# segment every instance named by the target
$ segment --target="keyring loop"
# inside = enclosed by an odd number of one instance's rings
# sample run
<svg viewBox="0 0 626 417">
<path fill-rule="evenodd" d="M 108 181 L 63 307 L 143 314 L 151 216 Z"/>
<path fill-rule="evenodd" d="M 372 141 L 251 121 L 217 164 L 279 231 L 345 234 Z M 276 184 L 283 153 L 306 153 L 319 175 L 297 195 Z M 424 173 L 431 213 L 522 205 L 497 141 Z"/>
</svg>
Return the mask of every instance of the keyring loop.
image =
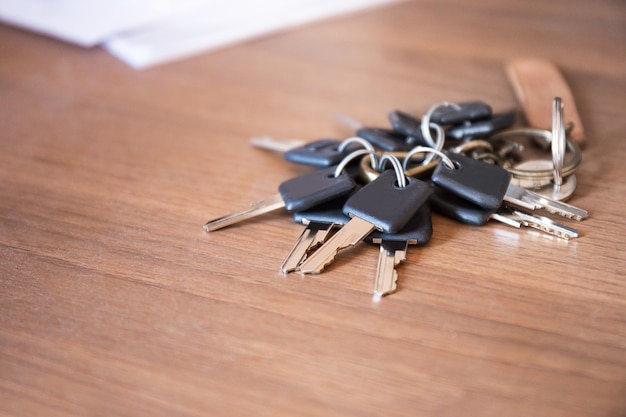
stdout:
<svg viewBox="0 0 626 417">
<path fill-rule="evenodd" d="M 360 137 L 354 136 L 344 140 L 338 145 L 337 150 L 342 153 L 350 144 L 356 143 L 360 144 L 363 148 L 371 153 L 375 153 L 376 151 L 372 144 L 368 141 Z M 376 163 L 373 158 L 369 158 L 371 159 L 372 169 L 376 170 Z"/>
<path fill-rule="evenodd" d="M 378 177 L 379 173 L 376 169 L 372 169 L 370 165 L 371 159 L 371 155 L 365 155 L 361 161 L 361 177 L 364 182 L 370 182 L 374 180 Z M 426 173 L 436 167 L 438 160 L 426 164 L 422 164 L 406 169 L 404 173 L 406 177 L 417 177 Z M 388 153 L 399 159 L 402 159 L 406 156 L 407 152 L 386 152 L 382 154 L 384 155 Z"/>
<path fill-rule="evenodd" d="M 439 156 L 444 163 L 448 168 L 453 170 L 456 169 L 456 165 L 454 163 L 446 154 L 439 150 L 427 147 L 422 146 L 418 146 L 409 151 L 405 157 L 403 161 L 403 166 L 405 170 L 409 160 L 415 155 L 419 153 L 431 153 Z"/>
<path fill-rule="evenodd" d="M 560 97 L 555 97 L 553 101 L 552 114 L 552 136 L 551 145 L 553 168 L 554 182 L 555 186 L 560 187 L 563 183 L 562 169 L 564 164 L 566 148 L 565 128 L 564 127 L 563 103 Z"/>
<path fill-rule="evenodd" d="M 428 109 L 422 118 L 420 127 L 422 135 L 429 146 L 440 151 L 443 148 L 445 133 L 439 124 L 429 122 L 433 114 L 439 107 L 452 107 L 460 111 L 461 107 L 457 104 L 444 101 L 433 105 Z M 437 129 L 437 139 L 434 141 L 430 132 L 430 128 L 434 128 Z M 442 134 L 440 137 L 440 131 Z"/>
<path fill-rule="evenodd" d="M 405 188 L 407 184 L 406 180 L 407 181 L 402 165 L 398 159 L 398 158 L 390 154 L 385 154 L 379 159 L 378 170 L 382 172 L 387 162 L 390 162 L 396 174 L 397 181 L 400 188 Z"/>
<path fill-rule="evenodd" d="M 334 173 L 334 177 L 338 177 L 343 171 L 348 164 L 359 156 L 368 155 L 371 157 L 376 155 L 375 153 L 365 149 L 361 149 L 353 152 L 343 158 L 337 166 Z"/>
<path fill-rule="evenodd" d="M 538 128 L 525 127 L 523 128 L 509 129 L 498 133 L 488 138 L 490 142 L 494 143 L 501 140 L 507 140 L 518 137 L 528 137 L 540 139 L 547 143 L 551 143 L 552 139 L 552 132 L 547 130 Z M 561 173 L 563 177 L 567 177 L 571 175 L 582 161 L 582 153 L 580 147 L 571 139 L 566 137 L 566 150 L 572 154 L 571 160 L 563 165 Z M 532 170 L 528 170 L 511 168 L 507 168 L 514 178 L 528 180 L 533 180 L 553 177 L 553 169 Z"/>
</svg>

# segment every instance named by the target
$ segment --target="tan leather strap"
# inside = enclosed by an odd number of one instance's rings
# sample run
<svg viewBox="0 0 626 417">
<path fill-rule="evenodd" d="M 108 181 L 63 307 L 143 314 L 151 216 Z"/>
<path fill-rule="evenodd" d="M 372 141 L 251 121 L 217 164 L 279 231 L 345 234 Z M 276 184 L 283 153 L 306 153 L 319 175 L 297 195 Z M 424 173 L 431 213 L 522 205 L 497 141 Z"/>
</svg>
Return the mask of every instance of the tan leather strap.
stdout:
<svg viewBox="0 0 626 417">
<path fill-rule="evenodd" d="M 566 123 L 571 121 L 574 126 L 569 136 L 572 140 L 582 147 L 585 142 L 584 129 L 575 104 L 573 96 L 566 81 L 556 66 L 549 61 L 533 58 L 510 60 L 506 65 L 506 73 L 524 112 L 528 124 L 532 127 L 551 130 L 552 122 L 552 102 L 555 97 L 561 97 L 564 104 L 564 114 Z"/>
</svg>

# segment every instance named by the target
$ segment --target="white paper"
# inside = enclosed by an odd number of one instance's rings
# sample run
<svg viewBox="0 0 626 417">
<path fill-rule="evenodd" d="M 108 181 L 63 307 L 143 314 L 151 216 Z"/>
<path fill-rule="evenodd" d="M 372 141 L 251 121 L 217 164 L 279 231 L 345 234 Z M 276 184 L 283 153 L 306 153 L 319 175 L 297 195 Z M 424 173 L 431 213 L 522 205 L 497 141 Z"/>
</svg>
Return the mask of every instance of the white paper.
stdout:
<svg viewBox="0 0 626 417">
<path fill-rule="evenodd" d="M 101 44 L 116 56 L 136 68 L 143 68 L 233 44 L 255 37 L 317 20 L 366 8 L 401 1 L 395 0 L 168 0 L 0 0 L 0 20 L 86 47 Z"/>
<path fill-rule="evenodd" d="M 189 56 L 196 53 L 215 49 L 258 36 L 328 17 L 356 11 L 369 7 L 392 3 L 399 0 L 267 0 L 263 2 L 256 0 L 238 0 L 229 2 L 219 1 L 209 1 L 187 11 L 173 15 L 168 19 L 155 26 L 145 28 L 134 33 L 128 33 L 113 37 L 104 44 L 109 51 L 135 68 L 142 68 Z"/>
<path fill-rule="evenodd" d="M 114 34 L 153 23 L 170 15 L 176 8 L 174 0 L 116 0 L 98 1 L 64 0 L 0 0 L 0 20 L 21 27 L 86 47 L 97 45 Z"/>
</svg>

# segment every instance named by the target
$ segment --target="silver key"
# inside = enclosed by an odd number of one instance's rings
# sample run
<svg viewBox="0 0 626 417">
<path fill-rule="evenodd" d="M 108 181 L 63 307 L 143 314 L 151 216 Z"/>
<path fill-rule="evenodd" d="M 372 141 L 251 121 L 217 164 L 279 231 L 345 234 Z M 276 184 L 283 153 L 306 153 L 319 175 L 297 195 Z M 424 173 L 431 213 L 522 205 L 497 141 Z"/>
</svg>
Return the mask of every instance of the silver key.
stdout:
<svg viewBox="0 0 626 417">
<path fill-rule="evenodd" d="M 555 200 L 539 194 L 527 189 L 522 188 L 512 184 L 509 184 L 507 191 L 504 197 L 504 202 L 516 207 L 533 211 L 543 209 L 550 213 L 579 221 L 588 217 L 588 211 L 563 202 Z"/>
<path fill-rule="evenodd" d="M 284 207 L 285 204 L 279 192 L 271 197 L 251 203 L 250 207 L 244 210 L 224 216 L 218 218 L 207 222 L 204 226 L 204 231 L 209 232 L 214 231 L 237 223 Z"/>
<path fill-rule="evenodd" d="M 379 301 L 384 296 L 396 292 L 398 275 L 395 267 L 405 260 L 408 246 L 408 242 L 380 242 L 380 248 L 376 274 L 374 284 L 373 296 L 375 301 Z"/>
<path fill-rule="evenodd" d="M 244 210 L 209 221 L 204 226 L 205 231 L 210 232 L 257 216 L 283 207 L 289 212 L 302 211 L 347 195 L 354 189 L 356 185 L 353 179 L 345 172 L 341 172 L 334 167 L 320 169 L 304 175 L 290 179 L 279 185 L 279 193 L 266 199 L 252 203 L 250 207 Z"/>
<path fill-rule="evenodd" d="M 578 230 L 562 224 L 558 223 L 547 217 L 535 215 L 530 215 L 519 211 L 513 210 L 508 216 L 510 220 L 517 221 L 523 226 L 534 228 L 551 235 L 567 240 L 573 238 L 577 238 L 579 234 Z"/>
<path fill-rule="evenodd" d="M 284 153 L 290 150 L 304 145 L 307 143 L 305 140 L 297 139 L 288 139 L 280 140 L 270 137 L 267 136 L 263 137 L 255 137 L 251 138 L 249 143 L 253 146 L 258 148 L 280 153 Z"/>
<path fill-rule="evenodd" d="M 312 273 L 321 273 L 327 265 L 332 262 L 340 250 L 356 245 L 360 242 L 370 233 L 376 228 L 374 225 L 358 217 L 354 217 L 326 242 L 301 263 L 299 269 L 303 274 Z"/>
<path fill-rule="evenodd" d="M 427 201 L 433 193 L 430 186 L 418 180 L 404 177 L 399 161 L 395 160 L 394 171 L 383 171 L 378 178 L 364 187 L 349 198 L 344 207 L 344 211 L 353 218 L 300 265 L 300 272 L 305 273 L 321 273 L 326 266 L 332 262 L 340 250 L 356 245 L 368 236 L 373 230 L 378 229 L 388 233 L 395 233 L 401 230 Z"/>
<path fill-rule="evenodd" d="M 280 269 L 283 274 L 287 274 L 294 271 L 298 270 L 300 265 L 306 258 L 308 254 L 312 252 L 328 240 L 341 226 L 340 224 L 324 224 L 315 222 L 308 224 L 283 262 Z"/>
</svg>

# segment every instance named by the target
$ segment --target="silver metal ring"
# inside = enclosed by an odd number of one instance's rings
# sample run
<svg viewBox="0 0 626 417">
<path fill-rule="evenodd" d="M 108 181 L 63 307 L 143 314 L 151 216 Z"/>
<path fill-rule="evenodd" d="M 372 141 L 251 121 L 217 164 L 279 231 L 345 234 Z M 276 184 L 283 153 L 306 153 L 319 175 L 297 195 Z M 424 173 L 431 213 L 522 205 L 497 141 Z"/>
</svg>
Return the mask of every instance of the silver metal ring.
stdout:
<svg viewBox="0 0 626 417">
<path fill-rule="evenodd" d="M 566 149 L 566 144 L 563 109 L 563 104 L 560 97 L 555 97 L 553 101 L 552 114 L 552 135 L 551 146 L 553 167 L 554 185 L 560 187 L 563 183 L 562 169 L 564 164 Z"/>
<path fill-rule="evenodd" d="M 528 137 L 540 139 L 547 143 L 551 143 L 552 139 L 552 132 L 544 129 L 525 127 L 505 130 L 494 135 L 488 138 L 489 142 L 494 143 L 503 140 L 509 140 L 518 137 Z M 582 153 L 580 148 L 575 142 L 566 137 L 566 150 L 572 154 L 572 159 L 563 165 L 561 173 L 564 178 L 574 173 L 574 172 L 582 160 Z M 510 168 L 506 169 L 516 178 L 526 180 L 535 180 L 547 178 L 553 178 L 553 169 L 529 170 Z"/>
<path fill-rule="evenodd" d="M 407 184 L 406 179 L 402 165 L 398 159 L 398 158 L 390 154 L 384 154 L 379 161 L 378 170 L 382 172 L 387 162 L 390 162 L 396 174 L 397 181 L 400 188 L 405 188 Z"/>
<path fill-rule="evenodd" d="M 347 146 L 351 144 L 356 143 L 360 144 L 364 149 L 372 153 L 376 152 L 372 144 L 368 141 L 360 137 L 355 136 L 346 139 L 341 142 L 337 148 L 339 152 L 343 152 L 347 147 Z M 376 163 L 372 157 L 372 168 L 376 170 Z"/>
<path fill-rule="evenodd" d="M 370 155 L 374 159 L 376 153 L 363 149 L 357 150 L 344 157 L 341 161 L 337 166 L 334 173 L 334 177 L 338 177 L 349 163 L 358 157 L 366 155 Z"/>
<path fill-rule="evenodd" d="M 446 166 L 451 169 L 456 169 L 456 165 L 454 163 L 446 154 L 439 150 L 427 147 L 422 146 L 418 146 L 409 151 L 403 160 L 403 169 L 405 170 L 407 169 L 407 165 L 410 159 L 415 155 L 419 153 L 430 153 L 439 156 Z"/>
<path fill-rule="evenodd" d="M 438 150 L 442 150 L 445 139 L 442 137 L 440 140 L 440 133 L 439 129 L 441 129 L 442 134 L 445 138 L 445 133 L 441 127 L 437 124 L 430 122 L 431 117 L 435 110 L 441 107 L 452 107 L 460 111 L 461 107 L 457 104 L 444 101 L 433 105 L 428 109 L 422 118 L 420 127 L 422 135 L 429 146 Z M 432 136 L 430 132 L 430 128 L 434 128 L 437 129 L 437 140 L 433 140 Z"/>
</svg>

